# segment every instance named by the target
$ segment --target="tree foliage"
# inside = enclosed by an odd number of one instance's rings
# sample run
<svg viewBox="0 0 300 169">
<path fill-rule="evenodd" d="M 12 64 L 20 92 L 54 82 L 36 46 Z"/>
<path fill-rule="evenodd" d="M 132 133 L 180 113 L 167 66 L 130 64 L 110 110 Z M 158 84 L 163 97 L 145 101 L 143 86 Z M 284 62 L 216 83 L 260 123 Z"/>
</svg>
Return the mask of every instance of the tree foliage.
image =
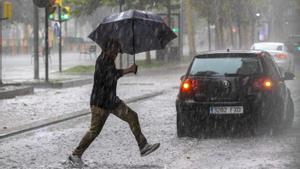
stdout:
<svg viewBox="0 0 300 169">
<path fill-rule="evenodd" d="M 246 27 L 252 24 L 256 18 L 255 19 L 255 14 L 259 11 L 264 11 L 266 4 L 266 0 L 194 0 L 192 1 L 194 9 L 198 14 L 202 18 L 206 18 L 209 23 L 216 26 L 215 28 L 216 38 L 216 48 L 224 48 L 224 30 L 228 30 L 230 28 L 234 25 L 238 26 L 240 31 L 244 27 Z"/>
<path fill-rule="evenodd" d="M 119 4 L 119 0 L 88 0 L 90 1 L 82 0 L 66 0 L 65 3 L 72 5 L 72 7 L 73 11 L 76 16 L 87 15 L 91 15 L 98 7 L 103 6 L 118 6 Z M 168 2 L 168 0 L 124 0 L 123 10 L 133 9 L 148 10 L 156 8 L 157 9 L 163 8 L 167 6 Z M 169 0 L 173 3 L 177 3 L 180 1 L 178 0 Z"/>
</svg>

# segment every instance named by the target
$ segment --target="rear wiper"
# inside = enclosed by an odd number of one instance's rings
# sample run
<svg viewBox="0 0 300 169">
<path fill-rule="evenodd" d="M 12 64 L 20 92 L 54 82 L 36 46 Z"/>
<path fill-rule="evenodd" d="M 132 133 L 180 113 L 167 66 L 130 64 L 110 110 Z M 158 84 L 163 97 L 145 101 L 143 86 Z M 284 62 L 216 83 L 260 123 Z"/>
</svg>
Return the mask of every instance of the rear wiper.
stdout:
<svg viewBox="0 0 300 169">
<path fill-rule="evenodd" d="M 241 74 L 233 73 L 224 73 L 225 76 L 241 76 Z"/>
<path fill-rule="evenodd" d="M 203 72 L 198 72 L 194 75 L 201 76 L 209 76 L 217 74 L 219 74 L 219 73 L 212 71 L 201 71 Z"/>
</svg>

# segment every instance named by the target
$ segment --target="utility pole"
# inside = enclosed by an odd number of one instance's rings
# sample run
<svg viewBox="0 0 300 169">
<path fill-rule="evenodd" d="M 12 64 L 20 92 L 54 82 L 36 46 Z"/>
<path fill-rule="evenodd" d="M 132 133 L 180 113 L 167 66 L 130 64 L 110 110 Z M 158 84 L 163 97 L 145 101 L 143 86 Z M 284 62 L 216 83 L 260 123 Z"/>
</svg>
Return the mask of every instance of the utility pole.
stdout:
<svg viewBox="0 0 300 169">
<path fill-rule="evenodd" d="M 62 72 L 62 26 L 63 22 L 65 22 L 70 19 L 70 10 L 71 10 L 69 6 L 63 6 L 63 1 L 61 0 L 55 1 L 55 4 L 52 5 L 57 7 L 52 9 L 51 13 L 50 11 L 49 19 L 56 22 L 55 25 L 55 32 L 59 42 L 58 41 L 58 46 L 59 64 L 59 72 Z M 58 17 L 56 18 L 55 12 L 56 8 L 58 9 L 57 15 Z M 65 30 L 68 30 L 67 29 L 67 25 L 65 25 Z M 66 32 L 68 31 L 64 31 Z"/>
<path fill-rule="evenodd" d="M 171 26 L 171 0 L 168 0 L 167 3 L 167 10 L 168 22 L 168 26 Z"/>
<path fill-rule="evenodd" d="M 48 41 L 48 20 L 49 12 L 49 8 L 51 8 L 53 4 L 49 2 L 53 2 L 52 1 L 44 0 L 33 0 L 33 3 L 37 6 L 41 8 L 45 8 L 45 46 L 43 50 L 45 54 L 45 81 L 48 82 L 49 80 L 49 72 L 48 68 L 49 70 L 48 55 L 49 51 L 48 50 L 49 46 Z"/>
<path fill-rule="evenodd" d="M 122 5 L 124 4 L 124 0 L 119 0 L 119 11 L 121 14 L 122 10 Z M 120 61 L 119 59 L 120 63 L 119 61 L 120 67 L 121 70 L 123 67 L 123 60 L 122 53 L 120 53 Z"/>
<path fill-rule="evenodd" d="M 182 60 L 183 54 L 183 41 L 184 29 L 184 25 L 183 27 L 184 23 L 183 24 L 184 20 L 184 12 L 183 5 L 184 7 L 183 1 L 185 0 L 181 0 L 180 3 L 180 12 L 179 27 L 179 55 Z"/>
<path fill-rule="evenodd" d="M 48 82 L 49 80 L 49 69 L 48 56 L 49 50 L 48 52 L 49 47 L 48 38 L 48 24 L 49 26 L 48 16 L 49 14 L 48 7 L 45 7 L 45 50 L 44 48 L 45 52 L 45 81 Z"/>
<path fill-rule="evenodd" d="M 171 24 L 171 0 L 167 0 L 167 11 L 168 25 L 170 28 Z M 170 45 L 168 45 L 167 47 L 168 51 L 167 49 L 168 52 L 165 54 L 164 59 L 165 62 L 168 62 L 169 58 L 170 49 Z"/>
<path fill-rule="evenodd" d="M 4 85 L 3 84 L 2 79 L 2 18 L 0 21 L 0 86 Z M 0 9 L 2 9 L 2 4 L 0 4 Z"/>
<path fill-rule="evenodd" d="M 193 57 L 195 54 L 196 53 L 195 46 L 194 33 L 192 20 L 191 7 L 190 0 L 184 0 L 184 7 L 185 15 L 187 22 L 187 27 L 188 39 L 189 49 L 189 53 L 190 57 Z"/>
<path fill-rule="evenodd" d="M 211 51 L 212 47 L 211 31 L 210 27 L 211 23 L 211 15 L 212 11 L 211 13 L 212 9 L 212 5 L 210 4 L 209 3 L 208 14 L 209 17 L 207 17 L 207 22 L 208 36 L 208 50 Z"/>
<path fill-rule="evenodd" d="M 220 8 L 220 1 L 218 0 L 214 0 L 213 2 L 213 6 L 215 6 L 214 14 L 215 22 L 215 49 L 219 50 L 221 46 L 221 42 L 220 42 L 221 40 L 220 29 L 223 29 L 220 26 L 220 18 L 219 14 Z"/>
<path fill-rule="evenodd" d="M 61 12 L 61 7 L 62 6 L 58 5 L 58 16 L 59 20 L 58 18 L 59 22 L 59 72 L 62 72 L 62 27 Z"/>
<path fill-rule="evenodd" d="M 4 85 L 3 84 L 2 77 L 2 20 L 4 20 L 11 19 L 12 15 L 12 4 L 9 2 L 0 2 L 0 11 L 3 12 L 3 18 L 1 15 L 0 20 L 0 86 Z"/>
<path fill-rule="evenodd" d="M 207 18 L 207 22 L 208 36 L 208 50 L 211 51 L 211 36 L 210 23 L 209 18 Z"/>
<path fill-rule="evenodd" d="M 32 5 L 34 6 L 34 18 L 33 22 L 34 28 L 33 26 L 34 30 L 33 30 L 34 32 L 34 79 L 39 79 L 39 16 L 38 7 L 36 5 Z"/>
<path fill-rule="evenodd" d="M 240 15 L 237 15 L 237 21 L 238 33 L 239 45 L 239 49 L 241 49 L 243 45 L 242 42 L 243 44 L 242 39 L 241 24 L 241 19 Z M 238 12 L 241 8 L 241 1 L 238 1 L 237 3 L 235 12 Z"/>
</svg>

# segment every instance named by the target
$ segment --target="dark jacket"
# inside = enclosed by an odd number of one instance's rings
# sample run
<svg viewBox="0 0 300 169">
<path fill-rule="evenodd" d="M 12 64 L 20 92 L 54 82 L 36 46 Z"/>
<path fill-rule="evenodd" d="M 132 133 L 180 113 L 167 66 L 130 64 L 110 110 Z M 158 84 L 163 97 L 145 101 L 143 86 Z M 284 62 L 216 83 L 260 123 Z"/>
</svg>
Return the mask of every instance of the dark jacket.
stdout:
<svg viewBox="0 0 300 169">
<path fill-rule="evenodd" d="M 122 75 L 123 77 L 123 71 L 121 70 L 116 69 L 114 61 L 108 58 L 104 57 L 104 53 L 100 53 L 102 54 L 97 58 L 95 68 L 94 78 L 94 82 L 90 101 L 90 105 L 91 105 L 107 109 L 112 109 L 118 106 L 118 105 L 121 101 L 117 95 L 116 94 L 117 81 Z"/>
</svg>

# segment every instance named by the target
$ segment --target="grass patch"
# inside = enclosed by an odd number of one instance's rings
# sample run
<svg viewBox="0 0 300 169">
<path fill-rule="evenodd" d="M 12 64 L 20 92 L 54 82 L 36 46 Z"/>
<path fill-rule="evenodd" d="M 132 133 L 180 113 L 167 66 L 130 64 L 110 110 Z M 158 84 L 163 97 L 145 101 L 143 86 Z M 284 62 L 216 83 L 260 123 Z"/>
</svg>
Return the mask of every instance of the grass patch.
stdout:
<svg viewBox="0 0 300 169">
<path fill-rule="evenodd" d="M 170 61 L 166 63 L 163 61 L 153 60 L 152 59 L 150 64 L 147 64 L 145 60 L 140 60 L 136 61 L 136 63 L 139 67 L 140 68 L 144 69 L 151 68 L 155 68 L 165 66 L 171 66 L 176 65 L 182 63 L 189 63 L 191 59 L 189 58 L 187 59 L 185 59 L 180 62 L 172 61 Z M 95 66 L 93 65 L 79 65 L 67 69 L 63 71 L 63 73 L 70 74 L 89 74 L 94 73 L 95 69 Z"/>
<path fill-rule="evenodd" d="M 185 64 L 190 63 L 191 59 L 192 58 L 183 58 L 180 62 L 176 61 L 168 61 L 167 63 L 163 61 L 155 60 L 151 60 L 151 63 L 149 64 L 147 64 L 145 60 L 140 60 L 136 61 L 136 64 L 141 68 L 152 68 L 166 66 L 172 66 L 180 64 L 185 63 Z"/>
<path fill-rule="evenodd" d="M 70 68 L 63 71 L 63 73 L 72 74 L 76 74 L 93 73 L 95 70 L 95 66 L 93 65 L 77 65 L 79 66 L 75 66 Z"/>
</svg>

